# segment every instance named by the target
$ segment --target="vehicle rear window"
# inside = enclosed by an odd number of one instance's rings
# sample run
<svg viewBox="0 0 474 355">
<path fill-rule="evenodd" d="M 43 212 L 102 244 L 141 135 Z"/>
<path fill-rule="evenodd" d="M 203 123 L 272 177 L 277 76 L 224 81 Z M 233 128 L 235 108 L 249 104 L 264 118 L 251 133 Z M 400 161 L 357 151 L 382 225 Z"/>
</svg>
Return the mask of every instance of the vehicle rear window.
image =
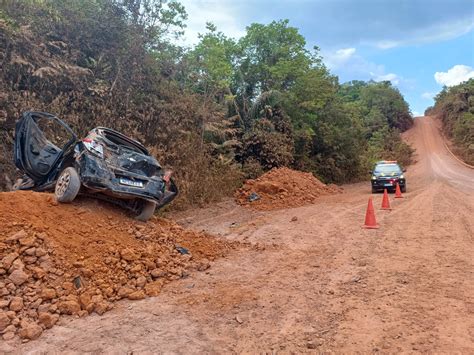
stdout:
<svg viewBox="0 0 474 355">
<path fill-rule="evenodd" d="M 393 172 L 400 173 L 401 171 L 400 167 L 396 164 L 384 164 L 382 165 L 378 165 L 376 166 L 374 171 L 377 173 L 391 173 Z"/>
<path fill-rule="evenodd" d="M 116 145 L 122 147 L 120 148 L 125 148 L 141 154 L 147 153 L 143 151 L 143 150 L 127 141 L 122 139 L 118 136 L 117 135 L 109 134 L 108 132 L 104 132 L 103 134 L 105 138 L 108 142 L 107 142 L 110 147 L 115 150 L 117 147 L 112 145 Z"/>
</svg>

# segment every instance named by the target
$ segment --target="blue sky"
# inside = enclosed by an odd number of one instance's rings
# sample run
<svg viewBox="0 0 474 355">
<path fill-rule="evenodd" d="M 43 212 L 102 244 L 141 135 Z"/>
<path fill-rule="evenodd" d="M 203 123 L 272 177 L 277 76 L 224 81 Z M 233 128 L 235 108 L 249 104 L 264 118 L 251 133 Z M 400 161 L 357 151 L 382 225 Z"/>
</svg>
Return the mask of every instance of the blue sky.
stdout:
<svg viewBox="0 0 474 355">
<path fill-rule="evenodd" d="M 422 114 L 425 108 L 433 104 L 432 97 L 445 85 L 451 86 L 474 76 L 474 0 L 261 0 L 181 0 L 189 15 L 184 41 L 188 45 L 196 43 L 198 33 L 205 32 L 205 22 L 210 21 L 217 25 L 218 29 L 233 38 L 240 38 L 245 32 L 245 27 L 254 22 L 265 23 L 281 19 L 289 19 L 291 26 L 298 28 L 305 37 L 310 48 L 316 45 L 320 48 L 325 63 L 333 73 L 339 76 L 341 82 L 355 79 L 362 80 L 389 80 L 398 87 L 407 100 L 414 115 Z"/>
</svg>

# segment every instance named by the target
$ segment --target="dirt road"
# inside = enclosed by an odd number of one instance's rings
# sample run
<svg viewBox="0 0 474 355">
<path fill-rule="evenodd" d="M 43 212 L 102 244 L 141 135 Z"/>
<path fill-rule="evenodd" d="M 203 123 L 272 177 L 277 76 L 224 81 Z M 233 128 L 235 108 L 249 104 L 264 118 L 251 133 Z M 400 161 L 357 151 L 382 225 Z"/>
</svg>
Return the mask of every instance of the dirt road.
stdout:
<svg viewBox="0 0 474 355">
<path fill-rule="evenodd" d="M 167 286 L 160 296 L 136 302 L 122 302 L 117 308 L 101 317 L 95 316 L 67 320 L 44 334 L 39 340 L 22 345 L 17 351 L 35 353 L 47 351 L 68 352 L 198 353 L 315 352 L 319 351 L 381 353 L 405 352 L 474 353 L 474 240 L 474 171 L 456 162 L 445 150 L 434 121 L 428 117 L 416 118 L 415 127 L 406 134 L 406 138 L 417 150 L 417 163 L 407 171 L 408 189 L 404 199 L 392 200 L 393 211 L 380 211 L 381 193 L 374 196 L 377 218 L 381 228 L 377 230 L 361 230 L 369 192 L 368 182 L 346 186 L 344 194 L 322 197 L 314 205 L 270 212 L 253 212 L 229 202 L 204 210 L 193 211 L 180 216 L 182 224 L 207 231 L 225 238 L 258 243 L 259 247 L 252 251 L 238 251 L 225 258 L 217 260 L 206 273 L 198 273 Z"/>
</svg>

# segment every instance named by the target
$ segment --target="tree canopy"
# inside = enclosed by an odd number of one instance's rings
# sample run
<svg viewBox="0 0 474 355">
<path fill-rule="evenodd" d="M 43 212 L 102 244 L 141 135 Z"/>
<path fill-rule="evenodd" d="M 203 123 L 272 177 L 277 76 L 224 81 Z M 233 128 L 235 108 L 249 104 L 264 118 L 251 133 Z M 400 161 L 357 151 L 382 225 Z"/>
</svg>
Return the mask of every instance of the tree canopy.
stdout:
<svg viewBox="0 0 474 355">
<path fill-rule="evenodd" d="M 188 203 L 204 202 L 230 192 L 245 177 L 253 177 L 272 167 L 287 166 L 312 172 L 326 182 L 345 182 L 361 179 L 374 161 L 380 159 L 398 159 L 407 165 L 412 151 L 402 142 L 399 133 L 411 127 L 412 119 L 407 104 L 398 90 L 388 82 L 372 82 L 354 81 L 342 84 L 326 67 L 317 47 L 309 49 L 304 36 L 286 20 L 250 24 L 241 38 L 232 39 L 209 22 L 199 38 L 199 42 L 190 48 L 180 47 L 174 39 L 183 34 L 188 16 L 183 6 L 177 0 L 7 0 L 2 3 L 0 15 L 1 55 L 4 64 L 0 77 L 0 102 L 5 120 L 0 122 L 5 135 L 2 145 L 5 151 L 11 150 L 14 121 L 21 111 L 31 107 L 52 112 L 62 117 L 81 133 L 97 125 L 108 125 L 142 140 L 163 162 L 176 170 L 183 197 Z M 0 158 L 5 174 L 10 177 L 14 168 L 7 156 Z"/>
</svg>

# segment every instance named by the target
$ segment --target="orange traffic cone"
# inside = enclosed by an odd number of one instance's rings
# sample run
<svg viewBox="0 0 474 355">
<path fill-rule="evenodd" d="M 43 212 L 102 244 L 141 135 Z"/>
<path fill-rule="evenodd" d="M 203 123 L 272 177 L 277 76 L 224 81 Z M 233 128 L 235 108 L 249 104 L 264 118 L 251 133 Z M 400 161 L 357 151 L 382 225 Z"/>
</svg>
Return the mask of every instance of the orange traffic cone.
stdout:
<svg viewBox="0 0 474 355">
<path fill-rule="evenodd" d="M 387 191 L 387 189 L 384 189 L 384 193 L 382 203 L 381 209 L 386 210 L 391 210 L 390 203 Z"/>
<path fill-rule="evenodd" d="M 396 189 L 395 198 L 403 198 L 398 181 L 396 184 Z"/>
<path fill-rule="evenodd" d="M 362 228 L 371 229 L 377 229 L 380 227 L 379 226 L 376 222 L 375 214 L 372 201 L 372 197 L 370 197 L 368 201 L 368 204 L 366 212 L 365 223 L 363 227 L 362 225 Z"/>
</svg>

